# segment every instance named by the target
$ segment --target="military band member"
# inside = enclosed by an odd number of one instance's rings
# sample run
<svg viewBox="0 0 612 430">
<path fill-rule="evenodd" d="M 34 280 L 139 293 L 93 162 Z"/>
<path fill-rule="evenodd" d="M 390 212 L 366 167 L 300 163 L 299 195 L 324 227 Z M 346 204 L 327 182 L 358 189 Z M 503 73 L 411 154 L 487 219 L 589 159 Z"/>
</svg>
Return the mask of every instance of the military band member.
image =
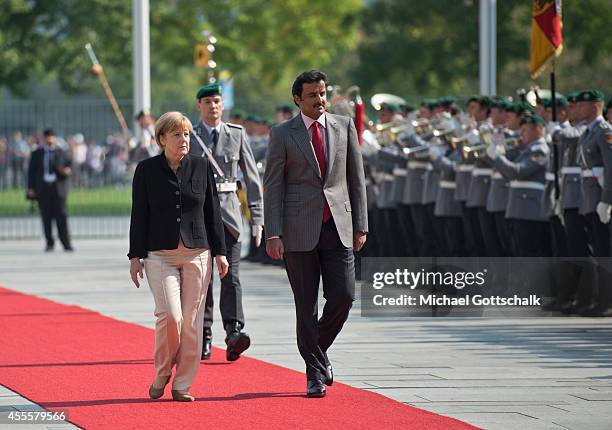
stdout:
<svg viewBox="0 0 612 430">
<path fill-rule="evenodd" d="M 549 150 L 545 140 L 545 123 L 541 117 L 533 116 L 525 116 L 521 123 L 521 144 L 519 148 L 519 153 L 514 161 L 508 160 L 501 145 L 490 145 L 487 149 L 487 155 L 492 160 L 493 164 L 503 176 L 510 180 L 510 189 L 506 215 L 510 222 L 517 256 L 521 257 L 542 256 L 545 251 L 541 246 L 547 240 L 545 220 L 541 202 L 544 194 L 547 159 Z"/>
<path fill-rule="evenodd" d="M 245 325 L 242 303 L 242 289 L 239 278 L 239 264 L 241 249 L 241 240 L 242 217 L 237 192 L 238 167 L 242 172 L 247 192 L 253 235 L 256 242 L 261 241 L 263 219 L 262 186 L 247 134 L 242 126 L 223 122 L 222 117 L 224 108 L 220 84 L 208 84 L 199 89 L 196 96 L 201 121 L 194 129 L 193 143 L 190 147 L 190 153 L 208 157 L 213 165 L 222 212 L 229 265 L 229 272 L 221 281 L 220 308 L 226 336 L 225 341 L 227 345 L 226 358 L 229 362 L 237 360 L 242 352 L 250 346 L 250 337 L 241 331 Z M 201 359 L 209 359 L 211 354 L 213 310 L 212 279 L 207 294 L 204 321 L 204 342 Z"/>
<path fill-rule="evenodd" d="M 509 180 L 502 175 L 500 171 L 493 166 L 493 172 L 491 176 L 491 182 L 487 196 L 486 207 L 487 212 L 491 214 L 493 221 L 496 234 L 492 239 L 498 241 L 499 247 L 497 251 L 497 256 L 512 256 L 514 252 L 513 247 L 512 237 L 505 214 L 509 192 Z M 492 120 L 494 124 L 500 124 L 503 120 L 505 125 L 496 127 L 496 131 L 498 135 L 503 137 L 504 141 L 519 138 L 521 108 L 520 104 L 508 102 L 502 99 L 495 101 L 495 107 L 492 108 Z M 505 156 L 508 160 L 513 161 L 519 153 L 516 149 L 511 147 L 506 150 Z M 489 237 L 485 237 L 485 241 L 489 241 Z M 504 111 L 502 116 L 500 110 Z M 515 127 L 510 129 L 509 125 Z"/>
</svg>

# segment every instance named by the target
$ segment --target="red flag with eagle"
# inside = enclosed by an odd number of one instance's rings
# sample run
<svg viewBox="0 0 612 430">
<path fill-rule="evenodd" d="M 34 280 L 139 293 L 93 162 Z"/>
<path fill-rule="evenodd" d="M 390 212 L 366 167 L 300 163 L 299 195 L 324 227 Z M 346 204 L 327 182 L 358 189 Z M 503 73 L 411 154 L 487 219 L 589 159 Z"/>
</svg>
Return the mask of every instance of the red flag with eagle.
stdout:
<svg viewBox="0 0 612 430">
<path fill-rule="evenodd" d="M 535 78 L 542 73 L 549 61 L 557 57 L 561 54 L 563 48 L 562 33 L 562 0 L 533 0 L 532 15 L 531 38 L 531 56 L 530 69 L 532 78 Z"/>
</svg>

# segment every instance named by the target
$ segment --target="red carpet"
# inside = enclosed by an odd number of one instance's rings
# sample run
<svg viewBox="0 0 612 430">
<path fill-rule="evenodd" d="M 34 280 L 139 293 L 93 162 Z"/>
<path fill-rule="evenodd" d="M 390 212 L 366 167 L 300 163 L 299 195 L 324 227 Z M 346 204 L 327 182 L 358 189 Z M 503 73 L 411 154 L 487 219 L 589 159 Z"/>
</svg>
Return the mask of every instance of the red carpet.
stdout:
<svg viewBox="0 0 612 430">
<path fill-rule="evenodd" d="M 408 406 L 374 393 L 337 383 L 328 390 L 328 397 L 321 399 L 304 398 L 305 378 L 301 373 L 247 357 L 231 364 L 224 361 L 224 351 L 215 350 L 211 361 L 202 365 L 192 390 L 197 400 L 193 403 L 171 402 L 169 385 L 165 396 L 159 400 L 149 400 L 147 392 L 154 371 L 152 361 L 153 331 L 133 324 L 122 322 L 76 306 L 70 306 L 0 288 L 0 383 L 48 409 L 68 411 L 69 421 L 85 429 L 167 429 L 171 428 L 204 429 L 298 429 L 319 427 L 325 429 L 462 429 L 475 428 L 465 423 Z"/>
</svg>

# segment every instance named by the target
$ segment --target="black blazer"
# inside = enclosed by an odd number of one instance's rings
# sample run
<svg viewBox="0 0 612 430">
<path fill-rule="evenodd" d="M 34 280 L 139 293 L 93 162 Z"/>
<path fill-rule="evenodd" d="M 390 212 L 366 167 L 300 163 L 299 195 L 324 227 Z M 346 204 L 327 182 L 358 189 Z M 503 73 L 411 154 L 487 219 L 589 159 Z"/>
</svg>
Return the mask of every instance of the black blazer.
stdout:
<svg viewBox="0 0 612 430">
<path fill-rule="evenodd" d="M 176 174 L 171 170 L 163 153 L 157 156 L 141 161 L 137 166 L 133 180 L 129 258 L 146 258 L 149 251 L 177 249 L 179 242 L 179 234 L 187 248 L 210 248 L 213 255 L 226 255 L 226 248 L 220 206 L 211 165 L 207 158 L 188 155 L 184 157 Z"/>
<path fill-rule="evenodd" d="M 71 167 L 71 160 L 67 152 L 56 146 L 54 150 L 53 162 L 50 167 L 50 173 L 55 173 L 56 177 L 56 181 L 51 184 L 44 183 L 44 146 L 32 151 L 28 169 L 28 188 L 35 190 L 37 200 L 46 199 L 53 187 L 57 190 L 57 196 L 65 199 L 68 192 L 68 176 L 61 174 L 59 170 L 62 167 Z M 55 192 L 51 194 L 55 197 Z"/>
</svg>

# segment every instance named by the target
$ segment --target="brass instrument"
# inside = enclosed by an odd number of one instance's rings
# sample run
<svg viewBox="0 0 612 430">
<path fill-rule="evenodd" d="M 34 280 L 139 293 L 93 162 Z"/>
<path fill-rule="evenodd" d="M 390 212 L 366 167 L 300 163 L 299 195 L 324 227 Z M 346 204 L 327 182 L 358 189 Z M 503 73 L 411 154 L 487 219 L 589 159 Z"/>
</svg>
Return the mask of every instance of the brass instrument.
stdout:
<svg viewBox="0 0 612 430">
<path fill-rule="evenodd" d="M 489 145 L 494 144 L 492 141 L 485 140 L 485 141 L 478 144 L 472 145 L 463 145 L 461 151 L 462 149 L 462 156 L 464 159 L 469 157 L 470 155 L 476 158 L 481 158 L 484 154 Z M 506 138 L 503 143 L 504 150 L 509 150 L 515 148 L 520 145 L 521 140 L 517 137 L 512 138 Z"/>
</svg>

